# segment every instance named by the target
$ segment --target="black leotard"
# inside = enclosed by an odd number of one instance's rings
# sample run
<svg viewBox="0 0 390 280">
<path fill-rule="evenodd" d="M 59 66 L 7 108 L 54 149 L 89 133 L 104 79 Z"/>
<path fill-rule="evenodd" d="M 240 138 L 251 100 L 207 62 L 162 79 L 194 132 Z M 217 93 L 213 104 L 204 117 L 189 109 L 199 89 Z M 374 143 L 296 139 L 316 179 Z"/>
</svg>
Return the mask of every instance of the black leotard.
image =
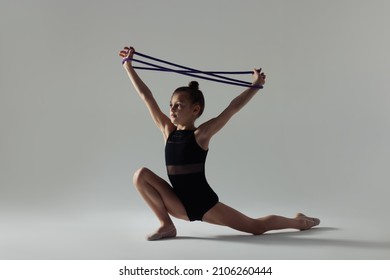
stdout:
<svg viewBox="0 0 390 280">
<path fill-rule="evenodd" d="M 165 149 L 165 157 L 168 175 L 174 191 L 181 201 L 185 208 L 190 221 L 201 220 L 204 214 L 218 202 L 218 196 L 210 187 L 205 177 L 205 163 L 208 151 L 201 148 L 196 141 L 194 131 L 190 130 L 175 130 L 168 137 Z"/>
</svg>

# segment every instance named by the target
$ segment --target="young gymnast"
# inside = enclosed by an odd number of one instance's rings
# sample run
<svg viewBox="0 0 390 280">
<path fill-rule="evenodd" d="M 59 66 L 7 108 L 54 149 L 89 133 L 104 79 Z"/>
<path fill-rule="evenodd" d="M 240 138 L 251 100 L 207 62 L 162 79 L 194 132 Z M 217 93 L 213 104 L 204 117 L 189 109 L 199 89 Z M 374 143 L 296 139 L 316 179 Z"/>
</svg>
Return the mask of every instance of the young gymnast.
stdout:
<svg viewBox="0 0 390 280">
<path fill-rule="evenodd" d="M 134 184 L 138 191 L 160 221 L 160 226 L 155 233 L 147 236 L 147 240 L 155 240 L 175 237 L 177 233 L 176 228 L 170 216 L 189 221 L 197 220 L 219 225 L 227 226 L 236 230 L 256 235 L 262 234 L 268 231 L 289 228 L 301 230 L 306 230 L 318 225 L 321 220 L 299 213 L 293 218 L 272 215 L 260 218 L 251 218 L 220 202 L 217 195 L 209 185 L 205 177 L 205 162 L 211 138 L 224 127 L 231 117 L 247 104 L 254 96 L 265 82 L 266 76 L 261 70 L 253 69 L 253 87 L 249 87 L 231 101 L 225 110 L 216 117 L 196 127 L 195 120 L 202 114 L 204 107 L 204 98 L 202 93 L 198 88 L 198 83 L 194 81 L 187 86 L 177 88 L 171 96 L 169 117 L 161 111 L 150 90 L 134 70 L 131 60 L 135 51 L 133 47 L 125 47 L 119 54 L 125 59 L 123 65 L 132 83 L 141 99 L 145 102 L 153 120 L 162 133 L 165 141 L 165 152 L 166 168 L 171 185 L 147 168 L 141 168 L 135 172 L 133 179 Z"/>
</svg>

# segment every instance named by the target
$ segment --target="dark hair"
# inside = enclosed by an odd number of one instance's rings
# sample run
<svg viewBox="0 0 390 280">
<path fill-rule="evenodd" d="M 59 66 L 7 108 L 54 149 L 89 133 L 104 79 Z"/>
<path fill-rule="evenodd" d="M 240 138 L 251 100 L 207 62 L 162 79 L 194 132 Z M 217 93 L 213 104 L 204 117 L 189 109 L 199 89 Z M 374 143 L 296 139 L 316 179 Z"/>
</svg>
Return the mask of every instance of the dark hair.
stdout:
<svg viewBox="0 0 390 280">
<path fill-rule="evenodd" d="M 177 88 L 174 92 L 175 93 L 179 92 L 183 92 L 187 93 L 193 105 L 194 104 L 199 104 L 200 106 L 200 110 L 198 116 L 199 117 L 201 116 L 204 110 L 205 105 L 205 101 L 203 93 L 199 89 L 199 83 L 196 81 L 191 81 L 188 86 L 185 86 Z"/>
</svg>

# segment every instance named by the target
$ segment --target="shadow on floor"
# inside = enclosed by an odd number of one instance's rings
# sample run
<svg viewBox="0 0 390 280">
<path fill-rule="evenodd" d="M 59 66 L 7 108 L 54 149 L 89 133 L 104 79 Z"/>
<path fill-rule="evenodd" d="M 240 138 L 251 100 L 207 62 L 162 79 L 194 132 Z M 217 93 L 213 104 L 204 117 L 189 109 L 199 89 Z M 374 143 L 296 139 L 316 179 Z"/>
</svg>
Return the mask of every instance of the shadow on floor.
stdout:
<svg viewBox="0 0 390 280">
<path fill-rule="evenodd" d="M 335 231 L 340 230 L 339 228 L 321 227 L 310 230 L 304 231 L 274 232 L 271 232 L 261 235 L 256 236 L 252 235 L 236 234 L 238 235 L 219 235 L 211 237 L 200 237 L 178 236 L 176 238 L 163 240 L 161 241 L 170 241 L 191 240 L 199 240 L 223 242 L 238 243 L 243 243 L 252 245 L 271 246 L 279 245 L 290 246 L 328 246 L 328 247 L 332 246 L 352 248 L 373 249 L 377 249 L 390 250 L 390 242 L 370 240 L 354 240 L 331 238 L 315 237 L 329 231 Z"/>
</svg>

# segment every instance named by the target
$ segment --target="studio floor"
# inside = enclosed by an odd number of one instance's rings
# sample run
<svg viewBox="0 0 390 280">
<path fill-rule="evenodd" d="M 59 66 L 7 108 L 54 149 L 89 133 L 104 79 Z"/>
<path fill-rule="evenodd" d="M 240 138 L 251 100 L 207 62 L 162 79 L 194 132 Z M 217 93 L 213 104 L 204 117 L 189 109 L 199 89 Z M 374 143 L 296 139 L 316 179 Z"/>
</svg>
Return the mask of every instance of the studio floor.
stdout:
<svg viewBox="0 0 390 280">
<path fill-rule="evenodd" d="M 335 218 L 322 218 L 322 224 L 317 228 L 306 231 L 287 230 L 276 232 L 272 232 L 259 236 L 254 236 L 240 233 L 227 228 L 220 227 L 199 222 L 192 223 L 176 221 L 178 236 L 173 239 L 151 242 L 145 241 L 145 235 L 153 230 L 156 222 L 153 218 L 140 212 L 133 216 L 123 212 L 83 214 L 64 215 L 40 214 L 8 215 L 2 214 L 1 218 L 0 245 L 0 259 L 16 260 L 23 259 L 29 260 L 34 259 L 42 260 L 53 259 L 70 260 L 75 259 L 108 260 L 131 259 L 143 260 L 154 259 L 180 259 L 187 260 L 216 259 L 223 260 L 227 259 L 312 260 L 343 260 L 347 259 L 356 260 L 377 260 L 390 258 L 390 229 L 374 224 L 369 220 L 353 219 L 343 220 Z"/>
</svg>

